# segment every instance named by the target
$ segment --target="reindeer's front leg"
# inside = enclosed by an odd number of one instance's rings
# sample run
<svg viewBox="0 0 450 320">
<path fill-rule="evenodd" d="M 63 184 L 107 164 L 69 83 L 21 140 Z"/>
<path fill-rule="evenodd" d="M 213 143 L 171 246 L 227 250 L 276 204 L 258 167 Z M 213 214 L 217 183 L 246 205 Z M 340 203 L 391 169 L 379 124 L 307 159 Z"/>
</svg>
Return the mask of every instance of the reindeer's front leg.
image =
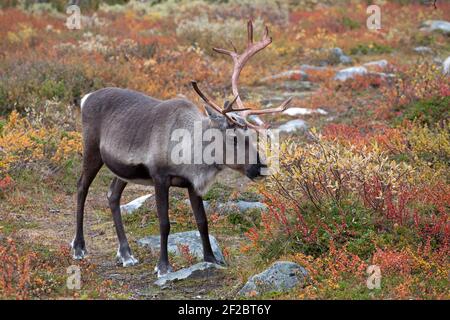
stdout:
<svg viewBox="0 0 450 320">
<path fill-rule="evenodd" d="M 160 227 L 160 258 L 158 264 L 155 269 L 159 277 L 167 273 L 172 271 L 168 258 L 168 250 L 167 246 L 168 238 L 170 230 L 170 223 L 168 213 L 168 203 L 170 182 L 168 178 L 163 179 L 155 179 L 155 196 Z"/>
<path fill-rule="evenodd" d="M 208 226 L 207 219 L 204 207 L 202 198 L 196 194 L 192 187 L 188 188 L 189 196 L 191 204 L 202 241 L 204 256 L 205 261 L 214 263 L 219 264 L 219 263 L 215 257 L 211 247 L 208 230 Z"/>
</svg>

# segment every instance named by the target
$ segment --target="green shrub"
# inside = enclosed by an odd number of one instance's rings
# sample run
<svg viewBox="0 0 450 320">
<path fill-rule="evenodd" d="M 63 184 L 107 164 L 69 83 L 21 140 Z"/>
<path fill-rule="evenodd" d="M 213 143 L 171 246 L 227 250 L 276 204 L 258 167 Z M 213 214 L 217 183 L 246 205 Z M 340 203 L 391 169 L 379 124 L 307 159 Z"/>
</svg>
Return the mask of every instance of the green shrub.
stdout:
<svg viewBox="0 0 450 320">
<path fill-rule="evenodd" d="M 230 197 L 233 189 L 229 186 L 219 182 L 215 182 L 212 186 L 207 193 L 203 196 L 203 200 L 210 201 L 223 201 L 221 202 L 227 201 Z"/>
<path fill-rule="evenodd" d="M 0 76 L 0 115 L 5 115 L 14 109 L 22 113 L 29 107 L 38 108 L 44 105 L 47 100 L 54 100 L 69 104 L 79 100 L 80 96 L 86 92 L 92 91 L 92 88 L 102 86 L 97 79 L 89 79 L 82 68 L 76 65 L 62 64 L 46 61 L 37 61 L 29 62 L 18 61 L 1 66 L 3 72 Z"/>
<path fill-rule="evenodd" d="M 352 18 L 347 17 L 343 17 L 342 22 L 343 25 L 347 28 L 351 30 L 357 29 L 361 26 L 359 22 L 351 19 Z"/>
<path fill-rule="evenodd" d="M 434 97 L 429 100 L 422 100 L 414 102 L 405 106 L 401 108 L 403 112 L 402 116 L 397 120 L 401 120 L 405 119 L 418 121 L 423 124 L 428 124 L 426 125 L 432 126 L 441 121 L 448 119 L 450 115 L 449 111 L 450 101 L 450 96 L 445 97 Z"/>
<path fill-rule="evenodd" d="M 360 55 L 378 54 L 392 53 L 392 48 L 386 45 L 374 43 L 370 43 L 372 44 L 359 44 L 356 46 L 350 49 L 350 53 L 353 55 L 362 54 Z"/>
<path fill-rule="evenodd" d="M 244 214 L 240 212 L 232 212 L 228 214 L 227 219 L 229 223 L 237 227 L 240 233 L 241 232 L 246 232 L 251 228 L 257 226 L 259 226 L 261 222 L 261 214 L 260 210 L 256 209 L 251 209 L 253 210 L 247 210 Z"/>
</svg>

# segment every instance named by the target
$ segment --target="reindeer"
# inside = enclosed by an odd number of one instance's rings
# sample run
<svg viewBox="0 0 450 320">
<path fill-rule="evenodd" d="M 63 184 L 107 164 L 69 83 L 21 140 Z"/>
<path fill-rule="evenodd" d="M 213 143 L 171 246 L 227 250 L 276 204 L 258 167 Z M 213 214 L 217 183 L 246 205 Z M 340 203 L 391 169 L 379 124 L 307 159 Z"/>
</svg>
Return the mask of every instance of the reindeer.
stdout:
<svg viewBox="0 0 450 320">
<path fill-rule="evenodd" d="M 160 256 L 155 271 L 160 276 L 172 271 L 168 258 L 167 244 L 170 227 L 168 212 L 168 200 L 170 186 L 187 188 L 191 205 L 201 237 L 205 261 L 217 263 L 210 244 L 207 220 L 203 204 L 202 197 L 218 173 L 227 167 L 237 170 L 252 180 L 261 176 L 261 170 L 266 167 L 258 153 L 256 164 L 247 162 L 240 164 L 230 162 L 207 164 L 174 164 L 170 156 L 174 143 L 170 138 L 172 132 L 177 129 L 182 129 L 192 132 L 195 122 L 201 122 L 203 128 L 212 128 L 223 131 L 233 128 L 238 139 L 249 130 L 259 130 L 268 126 L 263 123 L 258 125 L 251 122 L 248 117 L 255 114 L 259 115 L 282 112 L 286 109 L 290 99 L 282 103 L 278 108 L 254 110 L 245 107 L 239 95 L 238 86 L 239 74 L 248 60 L 271 43 L 267 26 L 261 41 L 253 43 L 253 27 L 251 19 L 247 24 L 248 40 L 246 49 L 239 55 L 236 51 L 214 48 L 216 52 L 230 56 L 234 63 L 231 81 L 234 98 L 231 102 L 225 102 L 223 109 L 201 92 L 196 82 L 192 81 L 193 88 L 206 104 L 204 112 L 189 100 L 176 98 L 162 101 L 132 90 L 116 88 L 104 88 L 86 95 L 81 99 L 82 130 L 84 150 L 81 176 L 78 181 L 77 190 L 76 235 L 71 245 L 74 259 L 81 259 L 87 254 L 83 232 L 83 219 L 85 202 L 89 187 L 102 166 L 106 165 L 115 176 L 111 183 L 107 196 L 119 242 L 117 257 L 124 267 L 135 265 L 138 261 L 133 257 L 122 222 L 120 208 L 120 201 L 123 190 L 129 182 L 145 185 L 153 185 L 155 189 L 155 197 L 160 229 Z M 224 140 L 224 146 L 234 148 L 236 152 L 255 152 L 253 144 L 236 145 L 236 136 Z"/>
</svg>

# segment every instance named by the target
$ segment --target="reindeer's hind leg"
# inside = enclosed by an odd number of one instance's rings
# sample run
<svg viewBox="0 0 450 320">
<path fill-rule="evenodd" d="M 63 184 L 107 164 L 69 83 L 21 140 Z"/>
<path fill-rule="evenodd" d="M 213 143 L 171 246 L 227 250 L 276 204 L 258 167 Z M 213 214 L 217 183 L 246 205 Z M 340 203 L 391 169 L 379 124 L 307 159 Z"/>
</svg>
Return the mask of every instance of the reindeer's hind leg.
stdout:
<svg viewBox="0 0 450 320">
<path fill-rule="evenodd" d="M 115 177 L 110 185 L 110 189 L 108 193 L 108 199 L 110 208 L 112 213 L 115 226 L 119 242 L 119 247 L 117 253 L 117 258 L 123 265 L 125 267 L 134 265 L 138 263 L 138 260 L 133 257 L 125 232 L 122 221 L 120 207 L 120 201 L 122 193 L 127 184 L 128 183 Z"/>
<path fill-rule="evenodd" d="M 91 184 L 103 164 L 100 153 L 96 148 L 89 148 L 89 144 L 85 144 L 85 152 L 83 156 L 83 165 L 81 177 L 79 178 L 77 186 L 77 201 L 76 224 L 76 235 L 71 245 L 73 249 L 73 259 L 82 259 L 87 252 L 86 250 L 83 229 L 83 224 L 85 201 Z"/>
</svg>

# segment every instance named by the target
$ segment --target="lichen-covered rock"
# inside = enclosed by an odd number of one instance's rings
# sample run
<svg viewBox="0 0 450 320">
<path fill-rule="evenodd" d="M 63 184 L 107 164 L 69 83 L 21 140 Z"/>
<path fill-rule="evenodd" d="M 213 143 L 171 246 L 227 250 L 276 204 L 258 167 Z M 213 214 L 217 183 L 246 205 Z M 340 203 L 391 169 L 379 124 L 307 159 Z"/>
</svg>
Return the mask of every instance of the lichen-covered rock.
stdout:
<svg viewBox="0 0 450 320">
<path fill-rule="evenodd" d="M 446 75 L 450 75 L 450 55 L 443 63 L 443 74 Z"/>
<path fill-rule="evenodd" d="M 293 108 L 289 108 L 281 113 L 292 116 L 305 115 L 317 114 L 326 115 L 328 114 L 328 112 L 320 108 L 316 109 L 312 109 L 297 107 L 291 107 Z"/>
<path fill-rule="evenodd" d="M 249 210 L 253 210 L 255 209 L 263 211 L 267 210 L 267 206 L 264 204 L 260 202 L 256 201 L 255 202 L 251 201 L 244 201 L 241 200 L 237 201 L 229 201 L 225 203 L 221 203 L 217 204 L 217 207 L 218 211 L 223 212 L 233 212 L 238 211 L 242 213 L 244 213 Z"/>
<path fill-rule="evenodd" d="M 168 251 L 176 255 L 181 255 L 180 246 L 185 246 L 189 249 L 189 253 L 200 260 L 204 259 L 203 258 L 203 249 L 200 235 L 198 231 L 187 231 L 178 233 L 170 234 L 168 238 Z M 160 236 L 158 235 L 147 237 L 137 240 L 138 245 L 150 248 L 154 252 L 159 252 L 160 248 Z M 209 235 L 210 240 L 212 249 L 215 257 L 219 263 L 225 263 L 225 260 L 217 241 L 215 237 L 211 235 Z"/>
<path fill-rule="evenodd" d="M 447 35 L 450 35 L 450 22 L 442 20 L 428 20 L 424 22 L 423 22 L 420 29 L 423 31 L 428 31 L 432 32 L 437 31 L 441 32 Z"/>
<path fill-rule="evenodd" d="M 387 60 L 383 59 L 382 60 L 378 60 L 369 62 L 363 64 L 364 67 L 374 67 L 372 66 L 378 67 L 383 69 L 387 67 L 389 64 Z"/>
<path fill-rule="evenodd" d="M 300 119 L 296 119 L 287 122 L 281 125 L 276 129 L 278 129 L 280 133 L 292 133 L 300 131 L 304 131 L 308 129 L 308 126 L 305 121 L 304 121 Z"/>
<path fill-rule="evenodd" d="M 262 78 L 259 82 L 264 82 L 281 79 L 304 80 L 303 81 L 308 79 L 308 77 L 307 73 L 301 70 L 289 70 L 277 74 Z"/>
<path fill-rule="evenodd" d="M 154 283 L 159 286 L 163 287 L 171 283 L 187 279 L 204 279 L 213 277 L 218 275 L 225 268 L 219 265 L 213 263 L 205 262 L 201 262 L 186 268 L 181 269 L 175 272 L 171 272 L 164 275 L 157 279 Z"/>
<path fill-rule="evenodd" d="M 342 49 L 337 47 L 330 50 L 329 62 L 333 64 L 339 63 L 346 64 L 352 64 L 352 60 L 349 56 L 345 55 Z"/>
<path fill-rule="evenodd" d="M 287 261 L 277 261 L 269 268 L 262 272 L 251 277 L 239 292 L 239 295 L 250 296 L 259 295 L 264 293 L 277 292 L 286 292 L 298 286 L 303 286 L 305 283 L 308 276 L 306 269 L 295 263 Z"/>
<path fill-rule="evenodd" d="M 277 82 L 271 85 L 271 87 L 277 90 L 281 90 L 284 91 L 282 96 L 278 96 L 277 99 L 285 101 L 286 97 L 293 93 L 298 92 L 303 92 L 310 91 L 314 89 L 314 85 L 309 81 L 295 80 L 297 81 L 287 81 Z"/>
<path fill-rule="evenodd" d="M 416 53 L 423 54 L 432 54 L 433 52 L 434 51 L 430 48 L 425 46 L 418 46 L 413 49 Z"/>
<path fill-rule="evenodd" d="M 357 75 L 364 75 L 368 73 L 367 69 L 364 67 L 359 66 L 357 67 L 352 67 L 344 69 L 341 70 L 337 72 L 334 78 L 334 80 L 345 81 L 353 78 Z"/>
<path fill-rule="evenodd" d="M 209 211 L 212 210 L 218 211 L 216 212 L 220 214 L 225 214 L 233 212 L 245 213 L 249 210 L 255 210 L 266 211 L 267 209 L 266 205 L 258 201 L 246 201 L 242 200 L 221 202 L 216 202 L 216 203 L 204 200 L 203 203 L 205 210 Z M 188 204 L 190 203 L 188 199 L 184 201 Z"/>
<path fill-rule="evenodd" d="M 126 204 L 120 206 L 121 210 L 121 212 L 126 214 L 130 214 L 142 207 L 146 200 L 152 196 L 152 194 L 149 194 L 142 196 Z"/>
<path fill-rule="evenodd" d="M 328 70 L 328 67 L 324 66 L 317 66 L 305 64 L 303 64 L 300 66 L 300 70 L 307 70 L 320 71 L 324 71 Z"/>
</svg>

